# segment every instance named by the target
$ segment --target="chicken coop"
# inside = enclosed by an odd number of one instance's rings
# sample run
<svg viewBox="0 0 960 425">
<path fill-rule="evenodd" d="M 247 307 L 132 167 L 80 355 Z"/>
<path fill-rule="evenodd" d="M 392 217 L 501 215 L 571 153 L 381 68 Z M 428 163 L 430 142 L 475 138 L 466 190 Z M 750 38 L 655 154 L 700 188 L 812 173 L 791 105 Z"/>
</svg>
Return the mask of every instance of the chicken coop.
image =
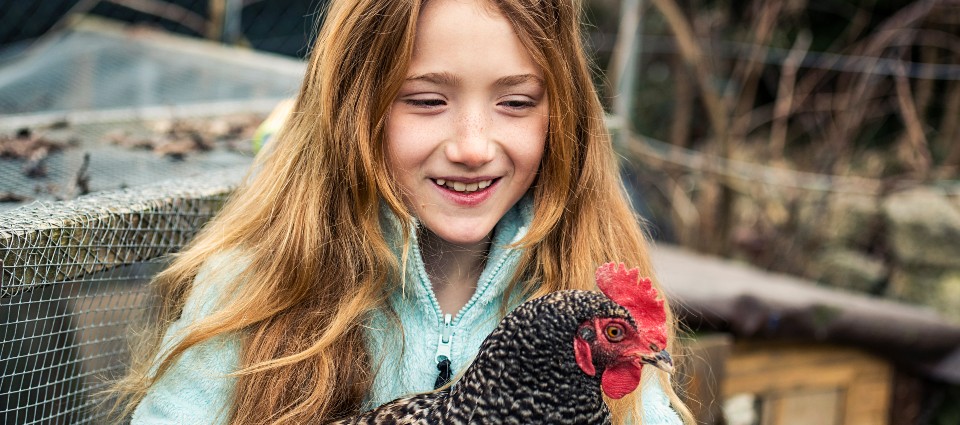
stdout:
<svg viewBox="0 0 960 425">
<path fill-rule="evenodd" d="M 0 54 L 0 341 L 0 424 L 107 423 L 98 393 L 126 367 L 128 352 L 128 328 L 151 310 L 145 284 L 162 265 L 162 257 L 181 248 L 220 207 L 230 190 L 240 181 L 252 160 L 250 136 L 264 117 L 280 100 L 288 98 L 297 90 L 305 66 L 299 60 L 176 35 L 143 27 L 85 16 L 15 52 Z"/>
<path fill-rule="evenodd" d="M 683 323 L 692 333 L 687 337 L 681 382 L 689 404 L 701 424 L 753 425 L 848 424 L 886 425 L 924 423 L 924 399 L 934 397 L 928 382 L 960 383 L 960 327 L 925 309 L 827 288 L 793 277 L 769 273 L 740 264 L 662 246 L 654 251 L 654 261 Z"/>
<path fill-rule="evenodd" d="M 250 135 L 269 110 L 296 91 L 305 65 L 295 59 L 216 44 L 94 18 L 86 18 L 9 59 L 0 70 L 0 175 L 0 210 L 30 202 L 70 199 L 80 194 L 136 186 L 166 178 L 194 176 L 204 172 L 247 166 L 251 160 Z"/>
</svg>

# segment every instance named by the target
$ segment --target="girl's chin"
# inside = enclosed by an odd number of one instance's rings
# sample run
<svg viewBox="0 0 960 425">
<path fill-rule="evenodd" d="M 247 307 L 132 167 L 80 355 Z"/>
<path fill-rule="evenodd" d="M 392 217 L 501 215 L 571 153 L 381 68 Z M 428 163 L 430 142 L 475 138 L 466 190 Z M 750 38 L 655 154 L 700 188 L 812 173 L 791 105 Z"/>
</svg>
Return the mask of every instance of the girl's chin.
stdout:
<svg viewBox="0 0 960 425">
<path fill-rule="evenodd" d="M 435 234 L 435 236 L 450 244 L 457 245 L 468 246 L 486 242 L 488 238 L 489 232 L 488 233 L 476 235 L 472 234 L 468 235 L 454 234 L 455 235 L 447 234 Z"/>
<path fill-rule="evenodd" d="M 430 232 L 432 237 L 438 238 L 447 243 L 466 246 L 486 242 L 492 231 L 492 226 L 485 226 L 469 223 L 443 222 L 443 219 L 439 219 L 440 223 L 424 223 L 426 227 Z"/>
</svg>

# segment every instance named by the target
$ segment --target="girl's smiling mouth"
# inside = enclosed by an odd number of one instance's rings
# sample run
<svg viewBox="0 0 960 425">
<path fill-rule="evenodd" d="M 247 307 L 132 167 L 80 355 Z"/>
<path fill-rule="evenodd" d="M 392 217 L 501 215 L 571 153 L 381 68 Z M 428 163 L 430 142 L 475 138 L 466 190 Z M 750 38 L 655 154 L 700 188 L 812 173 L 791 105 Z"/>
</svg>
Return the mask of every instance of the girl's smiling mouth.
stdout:
<svg viewBox="0 0 960 425">
<path fill-rule="evenodd" d="M 459 192 L 473 192 L 484 189 L 492 185 L 500 177 L 494 178 L 481 177 L 481 178 L 462 179 L 442 178 L 430 178 L 437 185 Z"/>
<path fill-rule="evenodd" d="M 469 178 L 451 178 L 430 178 L 436 188 L 440 190 L 441 194 L 455 203 L 462 206 L 474 206 L 481 203 L 490 197 L 500 181 L 500 177 L 493 178 L 489 177 Z"/>
</svg>

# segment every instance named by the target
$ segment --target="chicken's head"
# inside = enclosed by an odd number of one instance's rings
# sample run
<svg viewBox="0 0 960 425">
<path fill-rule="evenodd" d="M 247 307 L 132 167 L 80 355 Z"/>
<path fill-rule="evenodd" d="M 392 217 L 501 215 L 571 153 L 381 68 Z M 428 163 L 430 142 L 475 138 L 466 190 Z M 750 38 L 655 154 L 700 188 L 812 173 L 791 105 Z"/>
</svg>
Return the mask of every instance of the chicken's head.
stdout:
<svg viewBox="0 0 960 425">
<path fill-rule="evenodd" d="M 578 327 L 574 340 L 574 351 L 577 363 L 587 375 L 596 376 L 598 366 L 601 371 L 601 389 L 608 396 L 617 400 L 635 390 L 639 384 L 643 365 L 648 364 L 669 372 L 673 369 L 672 360 L 666 349 L 667 337 L 666 314 L 663 301 L 657 298 L 657 292 L 649 278 L 640 278 L 638 269 L 627 269 L 623 264 L 607 263 L 596 271 L 597 285 L 605 295 L 628 311 L 636 326 L 625 317 L 596 317 L 585 322 Z"/>
</svg>

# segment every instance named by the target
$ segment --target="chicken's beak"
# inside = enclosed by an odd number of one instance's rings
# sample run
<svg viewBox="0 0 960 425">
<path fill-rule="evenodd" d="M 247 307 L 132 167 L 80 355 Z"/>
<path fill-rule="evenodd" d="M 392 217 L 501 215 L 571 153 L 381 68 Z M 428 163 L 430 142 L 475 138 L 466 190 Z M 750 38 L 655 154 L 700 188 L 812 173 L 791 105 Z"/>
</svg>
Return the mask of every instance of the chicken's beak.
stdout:
<svg viewBox="0 0 960 425">
<path fill-rule="evenodd" d="M 665 349 L 657 353 L 653 354 L 640 355 L 640 359 L 642 363 L 648 364 L 658 368 L 668 373 L 672 374 L 674 370 L 672 359 L 669 353 Z"/>
</svg>

